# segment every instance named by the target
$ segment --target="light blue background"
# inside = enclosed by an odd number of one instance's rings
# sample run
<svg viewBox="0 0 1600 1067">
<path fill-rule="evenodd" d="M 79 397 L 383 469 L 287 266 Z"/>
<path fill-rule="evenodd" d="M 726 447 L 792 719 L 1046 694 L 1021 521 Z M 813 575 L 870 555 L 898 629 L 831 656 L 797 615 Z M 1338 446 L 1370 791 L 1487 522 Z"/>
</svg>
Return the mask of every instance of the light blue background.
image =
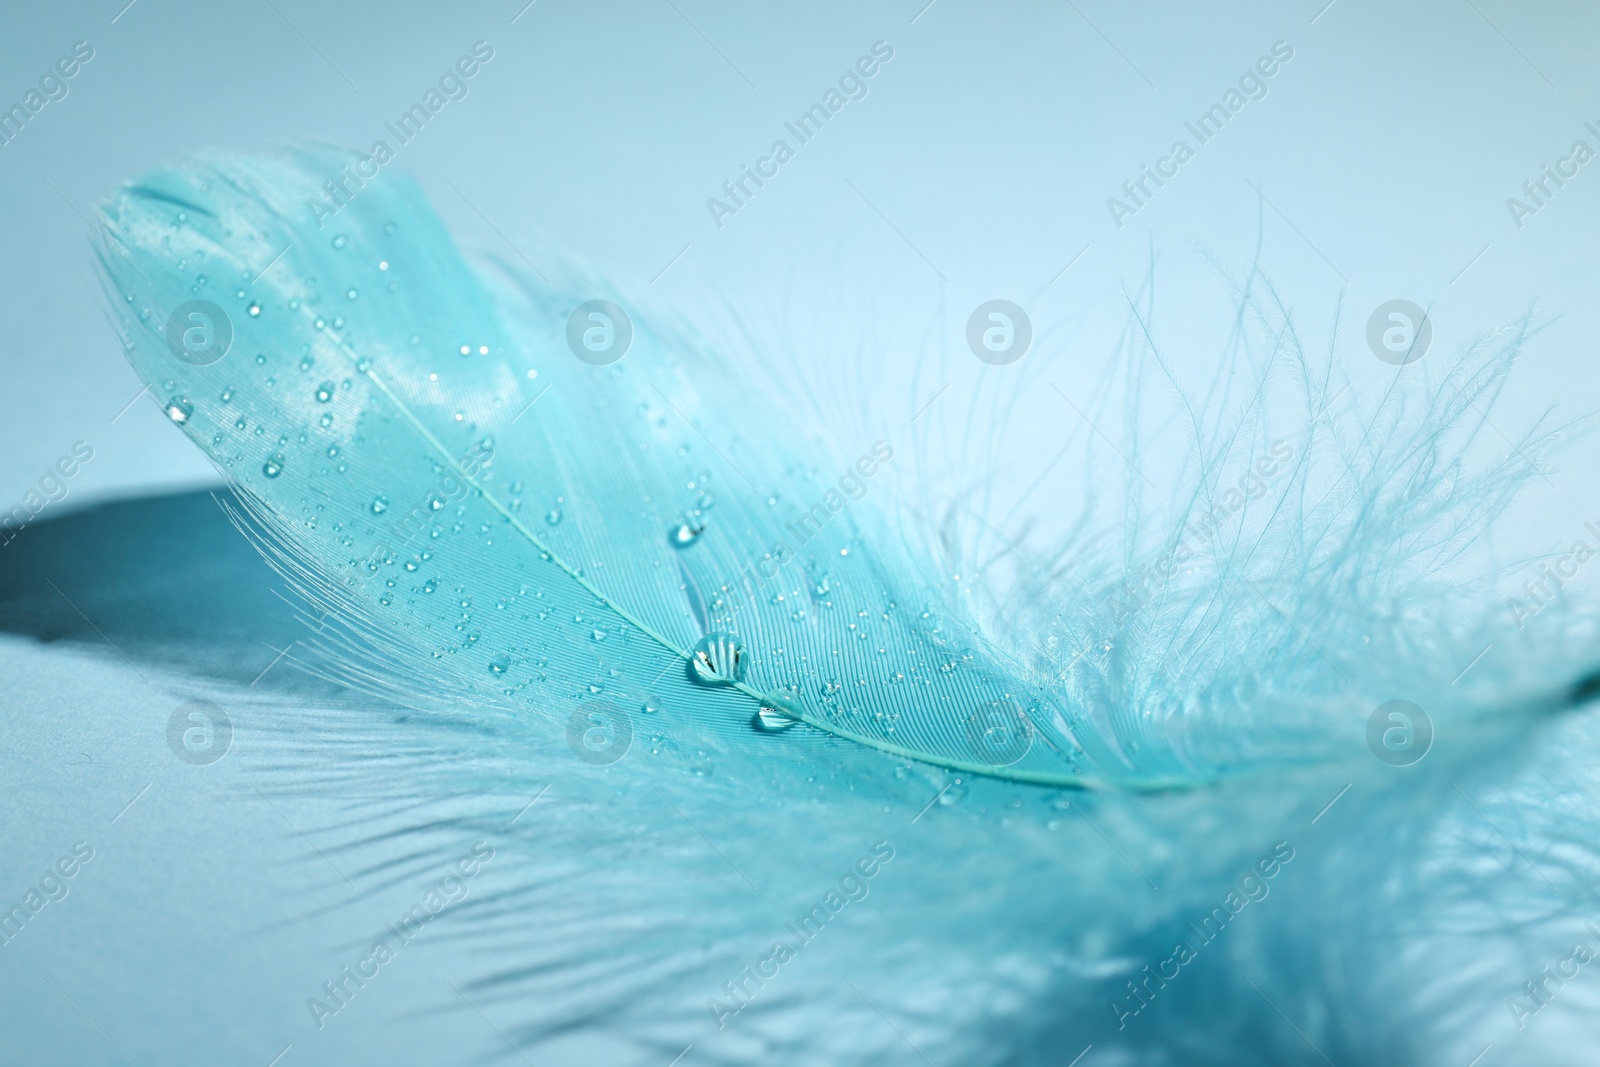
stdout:
<svg viewBox="0 0 1600 1067">
<path fill-rule="evenodd" d="M 1434 363 L 1533 306 L 1560 317 L 1531 347 L 1494 420 L 1510 436 L 1548 408 L 1570 420 L 1595 406 L 1594 338 L 1600 335 L 1600 162 L 1593 162 L 1519 232 L 1504 205 L 1522 184 L 1600 121 L 1600 76 L 1592 59 L 1600 12 L 1579 2 L 1521 5 L 1502 0 L 1123 5 L 1105 3 L 980 5 L 954 0 L 747 6 L 688 0 L 594 5 L 555 0 L 496 3 L 322 5 L 303 0 L 222 4 L 110 3 L 10 6 L 0 17 L 0 102 L 10 105 L 76 40 L 89 40 L 96 56 L 0 156 L 5 252 L 0 258 L 0 509 L 9 507 L 79 438 L 97 452 L 50 515 L 97 499 L 216 482 L 199 453 L 144 399 L 116 418 L 140 390 L 103 315 L 83 218 L 122 181 L 206 144 L 254 150 L 300 138 L 365 148 L 477 39 L 490 42 L 496 57 L 399 157 L 467 248 L 538 263 L 546 244 L 568 250 L 643 299 L 694 319 L 724 297 L 761 330 L 784 336 L 819 393 L 864 411 L 912 410 L 945 379 L 957 401 L 1003 374 L 966 356 L 961 333 L 973 305 L 1003 296 L 1029 309 L 1051 381 L 1097 381 L 1124 320 L 1123 285 L 1137 286 L 1156 255 L 1160 326 L 1181 372 L 1202 383 L 1224 319 L 1221 289 L 1194 250 L 1245 266 L 1264 226 L 1263 265 L 1314 338 L 1326 338 L 1344 294 L 1337 357 L 1362 392 L 1377 392 L 1393 373 L 1364 348 L 1366 314 L 1397 296 L 1433 307 Z M 265 806 L 210 800 L 219 784 L 171 761 L 160 735 L 172 698 L 102 657 L 6 641 L 4 897 L 8 901 L 76 839 L 91 839 L 99 856 L 0 959 L 4 1030 L 31 1019 L 72 1038 L 71 1062 L 120 1062 L 31 974 L 52 973 L 90 1018 L 204 1019 L 186 1047 L 262 1065 L 305 1029 L 302 1000 L 345 954 L 342 939 L 387 904 L 305 918 L 308 900 L 337 904 L 297 840 Z M 715 228 L 704 203 L 880 38 L 895 58 L 740 214 Z M 1121 231 L 1104 203 L 1280 39 L 1296 53 L 1246 109 Z M 1518 505 L 1512 525 L 1537 552 L 1600 514 L 1588 492 L 1595 447 L 1580 441 Z M 306 1063 L 418 1053 L 413 1032 L 389 1024 L 437 992 L 402 968 L 380 1008 L 297 1053 Z M 1045 389 L 1008 409 L 1004 466 L 1028 484 L 1072 415 Z M 144 984 L 145 961 L 200 952 L 205 978 L 182 988 Z M 439 1056 L 484 1036 L 460 1015 L 431 1030 Z M 152 791 L 115 828 L 107 820 L 148 781 Z M 1181 451 L 1181 435 L 1167 432 L 1151 448 Z M 438 944 L 432 968 L 450 970 L 449 947 Z"/>
</svg>

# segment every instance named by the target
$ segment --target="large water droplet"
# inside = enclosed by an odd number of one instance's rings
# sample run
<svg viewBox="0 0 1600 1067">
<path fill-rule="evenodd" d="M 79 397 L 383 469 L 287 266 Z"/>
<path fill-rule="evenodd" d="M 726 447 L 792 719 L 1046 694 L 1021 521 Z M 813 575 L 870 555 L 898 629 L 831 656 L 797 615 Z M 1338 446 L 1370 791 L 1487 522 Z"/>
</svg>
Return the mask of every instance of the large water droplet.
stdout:
<svg viewBox="0 0 1600 1067">
<path fill-rule="evenodd" d="M 509 670 L 511 663 L 509 656 L 501 655 L 491 660 L 489 664 L 489 671 L 493 674 L 498 676 L 505 673 Z"/>
<path fill-rule="evenodd" d="M 685 548 L 695 543 L 702 532 L 702 528 L 693 526 L 688 523 L 681 523 L 669 534 L 669 541 L 674 547 Z"/>
<path fill-rule="evenodd" d="M 763 706 L 758 711 L 753 719 L 753 724 L 755 728 L 763 732 L 779 732 L 790 728 L 796 725 L 797 720 L 791 718 L 776 708 Z"/>
<path fill-rule="evenodd" d="M 386 511 L 389 503 L 387 497 L 379 495 L 372 501 L 371 510 L 374 514 L 380 514 Z"/>
<path fill-rule="evenodd" d="M 276 454 L 270 457 L 263 463 L 262 472 L 268 478 L 277 478 L 283 469 L 284 458 L 280 455 Z"/>
<path fill-rule="evenodd" d="M 188 421 L 194 410 L 193 405 L 187 398 L 180 396 L 174 396 L 168 400 L 164 410 L 168 418 L 176 424 L 182 425 Z"/>
<path fill-rule="evenodd" d="M 695 645 L 690 658 L 691 677 L 699 684 L 710 686 L 728 685 L 738 681 L 743 677 L 745 662 L 744 648 L 735 636 L 725 633 L 713 633 L 705 636 Z"/>
<path fill-rule="evenodd" d="M 334 394 L 335 386 L 333 382 L 329 381 L 325 381 L 318 386 L 315 392 L 315 396 L 318 401 L 322 403 L 330 402 Z"/>
</svg>

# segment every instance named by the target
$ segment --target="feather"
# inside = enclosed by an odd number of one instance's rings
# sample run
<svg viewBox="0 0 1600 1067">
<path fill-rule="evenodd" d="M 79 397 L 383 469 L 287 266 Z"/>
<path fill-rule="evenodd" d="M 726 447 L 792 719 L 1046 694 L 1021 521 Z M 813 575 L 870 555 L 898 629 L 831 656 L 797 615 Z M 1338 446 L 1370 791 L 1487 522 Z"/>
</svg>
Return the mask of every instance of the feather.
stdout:
<svg viewBox="0 0 1600 1067">
<path fill-rule="evenodd" d="M 103 263 L 129 361 L 238 493 L 237 519 L 301 598 L 330 676 L 428 716 L 303 718 L 371 753 L 404 750 L 397 804 L 416 792 L 463 795 L 562 776 L 565 805 L 541 829 L 552 855 L 612 857 L 565 875 L 521 853 L 513 887 L 474 902 L 466 937 L 484 962 L 470 989 L 520 1005 L 518 1040 L 598 1061 L 696 1048 L 716 1060 L 872 1061 L 1065 1062 L 1088 1044 L 1107 1062 L 1417 1062 L 1430 1045 L 1415 1022 L 1449 982 L 1433 973 L 1368 1026 L 1353 1011 L 1382 999 L 1356 979 L 1391 939 L 1427 945 L 1444 927 L 1362 912 L 1407 885 L 1476 887 L 1456 900 L 1462 922 L 1498 899 L 1473 863 L 1501 843 L 1460 844 L 1469 793 L 1492 826 L 1540 761 L 1577 796 L 1592 796 L 1593 776 L 1536 741 L 1555 733 L 1592 752 L 1585 704 L 1592 657 L 1577 613 L 1553 612 L 1514 626 L 1463 573 L 1555 434 L 1538 429 L 1480 464 L 1480 428 L 1532 320 L 1471 345 L 1427 394 L 1398 385 L 1363 416 L 1341 417 L 1332 359 L 1309 356 L 1290 316 L 1254 272 L 1235 291 L 1241 325 L 1217 386 L 1199 391 L 1174 380 L 1145 298 L 1131 300 L 1123 445 L 1071 538 L 1042 547 L 955 504 L 933 518 L 887 480 L 915 457 L 888 436 L 838 450 L 755 387 L 758 377 L 574 267 L 556 279 L 470 270 L 415 187 L 385 172 L 326 219 L 307 208 L 349 156 L 304 149 L 267 158 L 210 153 L 132 184 L 104 209 Z M 1138 415 L 1152 380 L 1179 398 L 1187 441 L 1182 494 L 1152 501 L 1141 484 Z M 1369 740 L 1397 721 L 1378 714 L 1400 697 L 1427 711 L 1436 750 L 1400 775 Z M 1580 833 L 1550 828 L 1534 852 L 1593 865 Z M 453 808 L 449 832 L 507 833 L 502 813 Z M 1408 817 L 1375 830 L 1369 820 L 1392 804 Z M 1570 886 L 1535 909 L 1553 921 Z"/>
<path fill-rule="evenodd" d="M 735 433 L 714 444 L 703 425 L 741 400 L 728 372 L 681 340 L 634 323 L 627 361 L 603 369 L 572 359 L 563 340 L 573 295 L 533 285 L 517 318 L 501 314 L 413 189 L 372 187 L 326 233 L 298 234 L 289 219 L 316 192 L 328 160 L 216 161 L 147 178 L 107 212 L 117 284 L 164 331 L 157 345 L 133 346 L 129 358 L 167 398 L 166 408 L 234 481 L 319 608 L 354 629 L 385 661 L 369 678 L 431 658 L 432 684 L 535 708 L 580 694 L 660 687 L 662 701 L 694 699 L 742 728 L 765 698 L 819 731 L 957 768 L 987 767 L 1016 779 L 1072 783 L 1083 755 L 1056 713 L 1034 709 L 1043 696 L 970 648 L 977 637 L 953 619 L 942 629 L 918 621 L 916 593 L 893 557 L 860 549 L 864 519 L 847 502 L 895 451 L 888 442 L 866 442 L 853 470 L 822 479 Z M 201 366 L 174 357 L 166 324 L 197 299 L 221 291 L 233 356 Z M 1042 743 L 990 757 L 974 744 L 974 709 L 993 708 L 1001 727 L 1040 733 Z M 695 645 L 708 638 L 745 649 L 715 695 L 697 687 Z M 768 412 L 760 432 L 779 441 L 797 434 Z M 282 248 L 281 261 L 251 285 L 243 285 Z M 904 684 L 862 686 L 866 675 Z"/>
</svg>

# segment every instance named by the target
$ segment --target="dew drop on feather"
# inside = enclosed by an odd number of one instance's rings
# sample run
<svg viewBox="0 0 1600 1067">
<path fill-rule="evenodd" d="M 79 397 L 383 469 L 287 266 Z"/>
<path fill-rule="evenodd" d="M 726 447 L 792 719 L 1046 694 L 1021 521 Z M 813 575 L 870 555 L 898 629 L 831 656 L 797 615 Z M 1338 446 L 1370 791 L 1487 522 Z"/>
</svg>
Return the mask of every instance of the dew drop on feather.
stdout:
<svg viewBox="0 0 1600 1067">
<path fill-rule="evenodd" d="M 690 658 L 690 667 L 693 680 L 700 684 L 708 686 L 730 685 L 741 680 L 744 673 L 746 656 L 743 646 L 733 635 L 725 633 L 713 633 L 705 636 L 695 645 Z"/>
</svg>

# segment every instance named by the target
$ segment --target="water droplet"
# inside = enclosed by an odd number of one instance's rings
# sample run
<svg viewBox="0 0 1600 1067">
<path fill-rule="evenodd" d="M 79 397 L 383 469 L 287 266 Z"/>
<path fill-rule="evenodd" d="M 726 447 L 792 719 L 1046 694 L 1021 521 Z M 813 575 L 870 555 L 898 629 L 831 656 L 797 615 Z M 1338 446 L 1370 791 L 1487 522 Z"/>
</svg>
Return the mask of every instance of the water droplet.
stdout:
<svg viewBox="0 0 1600 1067">
<path fill-rule="evenodd" d="M 334 394 L 335 386 L 333 382 L 329 381 L 325 381 L 318 386 L 315 392 L 315 396 L 318 401 L 322 403 L 330 402 Z"/>
<path fill-rule="evenodd" d="M 786 692 L 780 691 L 765 695 L 762 704 L 752 720 L 752 725 L 758 730 L 764 732 L 779 732 L 791 728 L 800 721 L 800 713 L 792 695 Z"/>
<path fill-rule="evenodd" d="M 371 504 L 371 511 L 375 514 L 380 514 L 386 511 L 389 503 L 387 497 L 380 495 L 375 498 Z"/>
<path fill-rule="evenodd" d="M 733 635 L 725 633 L 713 633 L 705 636 L 695 645 L 690 658 L 691 676 L 696 682 L 708 686 L 727 685 L 739 681 L 743 676 L 745 664 L 745 655 L 743 647 Z"/>
<path fill-rule="evenodd" d="M 690 525 L 689 523 L 680 523 L 671 533 L 669 537 L 670 543 L 676 548 L 685 548 L 695 543 L 702 532 L 703 528 Z"/>
<path fill-rule="evenodd" d="M 357 371 L 361 373 L 366 373 L 371 368 L 371 360 L 365 357 L 361 357 L 356 364 Z"/>
<path fill-rule="evenodd" d="M 556 526 L 561 523 L 563 516 L 560 509 L 552 509 L 546 514 L 545 519 L 546 523 L 551 526 Z"/>
<path fill-rule="evenodd" d="M 420 590 L 426 594 L 431 594 L 437 589 L 437 580 L 429 578 L 424 583 Z"/>
<path fill-rule="evenodd" d="M 268 478 L 277 478 L 283 469 L 284 460 L 281 454 L 276 454 L 270 457 L 263 463 L 262 472 Z"/>
<path fill-rule="evenodd" d="M 393 235 L 396 231 L 396 223 L 390 222 L 384 226 L 384 233 L 387 235 Z"/>
<path fill-rule="evenodd" d="M 505 673 L 509 670 L 511 663 L 509 656 L 501 655 L 491 660 L 489 664 L 489 671 L 493 674 L 498 676 Z"/>
<path fill-rule="evenodd" d="M 331 428 L 333 421 L 332 414 L 324 413 L 319 420 L 319 424 L 324 428 Z"/>
<path fill-rule="evenodd" d="M 938 802 L 940 806 L 953 806 L 958 804 L 967 796 L 967 788 L 959 778 L 938 795 Z"/>
<path fill-rule="evenodd" d="M 348 243 L 348 238 L 342 234 L 335 236 L 332 240 L 332 247 L 336 249 L 344 249 Z"/>
<path fill-rule="evenodd" d="M 173 423 L 181 425 L 187 422 L 194 410 L 193 405 L 186 397 L 176 396 L 169 399 L 164 409 L 167 416 Z"/>
<path fill-rule="evenodd" d="M 348 300 L 355 301 L 359 296 L 359 292 L 357 288 L 351 287 L 345 294 Z"/>
</svg>

